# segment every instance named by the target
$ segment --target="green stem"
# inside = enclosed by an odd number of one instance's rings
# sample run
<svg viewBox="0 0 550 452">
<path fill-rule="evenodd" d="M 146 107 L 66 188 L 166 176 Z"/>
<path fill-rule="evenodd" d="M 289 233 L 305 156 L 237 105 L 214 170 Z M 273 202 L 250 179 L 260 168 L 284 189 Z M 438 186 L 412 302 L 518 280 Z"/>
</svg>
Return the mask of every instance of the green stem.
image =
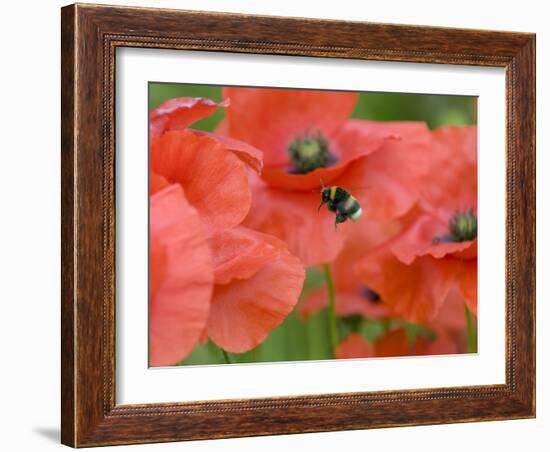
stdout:
<svg viewBox="0 0 550 452">
<path fill-rule="evenodd" d="M 232 364 L 228 354 L 224 349 L 220 348 L 221 351 L 225 362 L 227 364 Z"/>
<path fill-rule="evenodd" d="M 326 282 L 327 291 L 328 295 L 328 305 L 329 327 L 329 334 L 331 346 L 332 354 L 335 359 L 336 356 L 336 351 L 338 344 L 338 329 L 336 311 L 336 305 L 334 285 L 332 277 L 331 270 L 329 264 L 323 264 L 323 270 Z"/>
<path fill-rule="evenodd" d="M 465 311 L 467 327 L 467 349 L 468 353 L 477 353 L 477 337 L 476 326 L 472 314 L 466 304 L 465 307 Z"/>
<path fill-rule="evenodd" d="M 258 346 L 254 348 L 250 351 L 250 356 L 251 362 L 255 363 L 258 362 L 258 350 L 259 346 Z"/>
<path fill-rule="evenodd" d="M 389 318 L 384 318 L 380 320 L 383 331 L 383 335 L 387 334 L 390 330 L 390 322 L 391 322 Z"/>
</svg>

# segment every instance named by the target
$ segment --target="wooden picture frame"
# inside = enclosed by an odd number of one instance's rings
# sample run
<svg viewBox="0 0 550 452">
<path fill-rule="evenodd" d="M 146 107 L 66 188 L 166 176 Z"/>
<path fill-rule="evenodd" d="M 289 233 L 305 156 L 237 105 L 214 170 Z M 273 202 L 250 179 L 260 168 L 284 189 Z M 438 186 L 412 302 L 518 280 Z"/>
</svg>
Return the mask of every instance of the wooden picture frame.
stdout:
<svg viewBox="0 0 550 452">
<path fill-rule="evenodd" d="M 76 447 L 359 429 L 395 426 L 526 418 L 535 417 L 535 38 L 533 34 L 320 20 L 86 5 L 74 5 L 62 8 L 62 404 L 62 443 Z M 181 402 L 141 405 L 115 405 L 115 126 L 114 121 L 115 51 L 119 46 L 322 57 L 502 67 L 506 69 L 506 384 L 499 385 L 354 393 L 205 402 Z"/>
</svg>

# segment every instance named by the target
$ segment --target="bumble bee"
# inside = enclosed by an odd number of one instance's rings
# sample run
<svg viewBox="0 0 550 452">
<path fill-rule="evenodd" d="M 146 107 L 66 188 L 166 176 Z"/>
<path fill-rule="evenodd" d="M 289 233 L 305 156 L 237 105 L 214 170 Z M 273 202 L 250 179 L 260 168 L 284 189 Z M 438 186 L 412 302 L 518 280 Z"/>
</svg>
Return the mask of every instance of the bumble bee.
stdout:
<svg viewBox="0 0 550 452">
<path fill-rule="evenodd" d="M 338 186 L 331 186 L 327 187 L 323 186 L 321 190 L 321 203 L 318 210 L 326 203 L 329 211 L 336 213 L 335 222 L 335 229 L 339 223 L 344 223 L 349 218 L 354 221 L 357 221 L 362 215 L 362 210 L 360 205 L 356 198 L 343 188 Z"/>
</svg>

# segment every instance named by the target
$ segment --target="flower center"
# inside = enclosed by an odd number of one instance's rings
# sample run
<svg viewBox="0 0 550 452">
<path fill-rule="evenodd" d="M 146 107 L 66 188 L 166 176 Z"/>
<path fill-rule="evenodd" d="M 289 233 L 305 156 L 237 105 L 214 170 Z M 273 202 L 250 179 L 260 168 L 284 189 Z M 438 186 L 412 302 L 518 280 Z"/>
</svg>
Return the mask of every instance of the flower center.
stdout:
<svg viewBox="0 0 550 452">
<path fill-rule="evenodd" d="M 333 163 L 335 159 L 329 148 L 327 139 L 319 132 L 312 134 L 305 134 L 301 136 L 297 136 L 291 143 L 288 148 L 289 157 L 294 167 L 291 173 L 306 174 L 318 168 L 325 167 Z"/>
<path fill-rule="evenodd" d="M 477 217 L 475 214 L 473 209 L 470 209 L 469 212 L 457 212 L 453 218 L 449 221 L 449 229 L 453 241 L 458 242 L 474 240 L 477 236 Z"/>
<path fill-rule="evenodd" d="M 472 207 L 469 211 L 457 211 L 449 222 L 449 235 L 441 237 L 433 237 L 433 243 L 450 242 L 461 242 L 473 240 L 477 237 L 477 217 Z"/>
</svg>

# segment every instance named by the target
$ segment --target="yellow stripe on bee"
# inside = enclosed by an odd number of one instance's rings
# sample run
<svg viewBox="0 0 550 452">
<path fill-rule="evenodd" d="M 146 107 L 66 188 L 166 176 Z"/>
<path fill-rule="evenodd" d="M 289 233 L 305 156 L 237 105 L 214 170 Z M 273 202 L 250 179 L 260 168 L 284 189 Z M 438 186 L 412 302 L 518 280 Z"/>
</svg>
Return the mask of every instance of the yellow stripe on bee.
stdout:
<svg viewBox="0 0 550 452">
<path fill-rule="evenodd" d="M 337 186 L 332 186 L 330 189 L 330 199 L 333 200 L 334 200 L 337 188 Z"/>
</svg>

